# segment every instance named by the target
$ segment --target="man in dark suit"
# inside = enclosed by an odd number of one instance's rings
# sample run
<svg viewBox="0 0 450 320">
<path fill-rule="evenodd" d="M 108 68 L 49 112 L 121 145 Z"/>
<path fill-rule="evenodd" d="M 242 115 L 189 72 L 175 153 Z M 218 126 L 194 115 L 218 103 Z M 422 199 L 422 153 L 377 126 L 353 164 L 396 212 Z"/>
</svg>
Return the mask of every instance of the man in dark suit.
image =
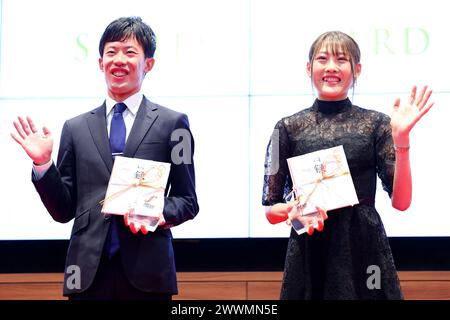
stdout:
<svg viewBox="0 0 450 320">
<path fill-rule="evenodd" d="M 194 144 L 190 130 L 187 116 L 150 102 L 140 91 L 143 80 L 154 64 L 155 36 L 150 27 L 137 17 L 115 19 L 105 30 L 99 45 L 100 56 L 99 65 L 105 76 L 108 94 L 102 106 L 67 121 L 63 126 L 56 166 L 51 159 L 53 141 L 51 133 L 46 127 L 39 133 L 31 118 L 19 119 L 14 124 L 17 132 L 11 135 L 21 145 L 33 161 L 33 182 L 44 204 L 54 220 L 64 223 L 74 220 L 66 262 L 64 294 L 72 299 L 171 299 L 173 294 L 177 294 L 176 274 L 170 227 L 175 226 L 195 217 L 199 210 L 195 189 L 195 177 L 193 160 Z M 122 217 L 102 214 L 100 202 L 104 199 L 113 164 L 114 158 L 118 154 L 128 157 L 146 159 L 172 163 L 158 229 L 148 234 L 146 225 L 130 215 L 126 215 L 125 223 Z"/>
</svg>

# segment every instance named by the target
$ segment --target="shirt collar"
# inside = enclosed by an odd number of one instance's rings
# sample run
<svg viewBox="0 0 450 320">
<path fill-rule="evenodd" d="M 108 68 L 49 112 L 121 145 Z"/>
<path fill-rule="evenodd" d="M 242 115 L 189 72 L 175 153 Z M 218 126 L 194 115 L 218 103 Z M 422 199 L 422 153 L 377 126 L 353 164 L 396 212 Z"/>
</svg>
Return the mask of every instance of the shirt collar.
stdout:
<svg viewBox="0 0 450 320">
<path fill-rule="evenodd" d="M 143 98 L 143 95 L 140 91 L 132 95 L 123 101 L 116 101 L 111 98 L 108 95 L 105 100 L 106 106 L 106 115 L 108 116 L 109 114 L 112 110 L 116 103 L 121 102 L 125 103 L 128 109 L 132 114 L 134 116 L 136 115 Z"/>
</svg>

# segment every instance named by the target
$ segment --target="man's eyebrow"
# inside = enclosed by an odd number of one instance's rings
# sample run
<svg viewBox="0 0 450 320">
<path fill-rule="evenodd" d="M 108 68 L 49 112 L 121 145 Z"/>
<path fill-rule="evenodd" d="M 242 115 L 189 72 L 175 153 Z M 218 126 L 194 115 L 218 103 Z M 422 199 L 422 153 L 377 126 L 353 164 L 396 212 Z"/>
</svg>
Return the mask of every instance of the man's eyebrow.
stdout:
<svg viewBox="0 0 450 320">
<path fill-rule="evenodd" d="M 123 46 L 111 45 L 106 45 L 105 48 L 116 49 L 121 47 Z M 129 48 L 133 49 L 138 50 L 138 47 L 133 45 L 131 45 L 123 47 L 126 49 L 131 49 Z"/>
</svg>

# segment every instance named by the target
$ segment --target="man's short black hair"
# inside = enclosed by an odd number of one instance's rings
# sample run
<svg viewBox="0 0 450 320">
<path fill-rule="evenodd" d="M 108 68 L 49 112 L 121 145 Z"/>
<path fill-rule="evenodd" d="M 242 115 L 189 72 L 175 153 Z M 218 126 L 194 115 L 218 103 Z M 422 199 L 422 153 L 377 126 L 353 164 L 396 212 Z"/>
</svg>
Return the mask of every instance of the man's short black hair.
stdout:
<svg viewBox="0 0 450 320">
<path fill-rule="evenodd" d="M 135 38 L 138 43 L 143 47 L 145 56 L 147 58 L 153 57 L 156 49 L 156 38 L 154 33 L 150 26 L 143 22 L 140 17 L 122 17 L 110 23 L 106 28 L 100 40 L 99 49 L 100 56 L 103 57 L 105 44 L 109 42 L 122 41 L 126 40 L 130 38 Z"/>
</svg>

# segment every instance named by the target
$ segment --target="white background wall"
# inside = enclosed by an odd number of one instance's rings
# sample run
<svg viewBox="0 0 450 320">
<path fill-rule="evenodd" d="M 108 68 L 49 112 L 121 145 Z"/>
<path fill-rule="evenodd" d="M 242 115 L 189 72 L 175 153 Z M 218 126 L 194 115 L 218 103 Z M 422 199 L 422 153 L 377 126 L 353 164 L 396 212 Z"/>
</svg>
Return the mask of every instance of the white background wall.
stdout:
<svg viewBox="0 0 450 320">
<path fill-rule="evenodd" d="M 99 106 L 106 93 L 103 76 L 98 67 L 98 42 L 106 24 L 121 16 L 138 15 L 151 25 L 158 37 L 155 67 L 144 83 L 143 93 L 153 101 L 188 114 L 196 145 L 195 157 L 198 196 L 201 210 L 196 219 L 173 229 L 174 237 L 181 238 L 237 237 L 284 237 L 290 233 L 286 224 L 273 226 L 266 221 L 261 203 L 264 154 L 273 127 L 280 118 L 310 106 L 314 97 L 305 69 L 309 47 L 318 34 L 330 30 L 341 30 L 354 36 L 362 51 L 362 71 L 353 98 L 355 104 L 389 114 L 396 96 L 405 98 L 413 84 L 427 84 L 434 89 L 433 101 L 437 104 L 413 131 L 411 142 L 411 154 L 414 185 L 413 204 L 407 212 L 398 212 L 391 208 L 387 194 L 379 187 L 376 202 L 389 236 L 450 236 L 450 217 L 447 203 L 450 172 L 446 168 L 450 153 L 445 129 L 450 118 L 450 94 L 447 32 L 450 26 L 444 1 L 430 0 L 425 7 L 420 1 L 403 2 L 380 0 L 376 4 L 351 0 L 314 2 L 279 0 L 218 0 L 102 1 L 2 0 L 0 4 L 0 114 L 1 180 L 0 239 L 66 239 L 70 233 L 71 223 L 64 225 L 54 222 L 46 212 L 30 181 L 32 162 L 8 134 L 13 131 L 12 121 L 19 115 L 30 115 L 39 126 L 46 125 L 54 132 L 57 151 L 60 133 L 64 120 Z"/>
</svg>

